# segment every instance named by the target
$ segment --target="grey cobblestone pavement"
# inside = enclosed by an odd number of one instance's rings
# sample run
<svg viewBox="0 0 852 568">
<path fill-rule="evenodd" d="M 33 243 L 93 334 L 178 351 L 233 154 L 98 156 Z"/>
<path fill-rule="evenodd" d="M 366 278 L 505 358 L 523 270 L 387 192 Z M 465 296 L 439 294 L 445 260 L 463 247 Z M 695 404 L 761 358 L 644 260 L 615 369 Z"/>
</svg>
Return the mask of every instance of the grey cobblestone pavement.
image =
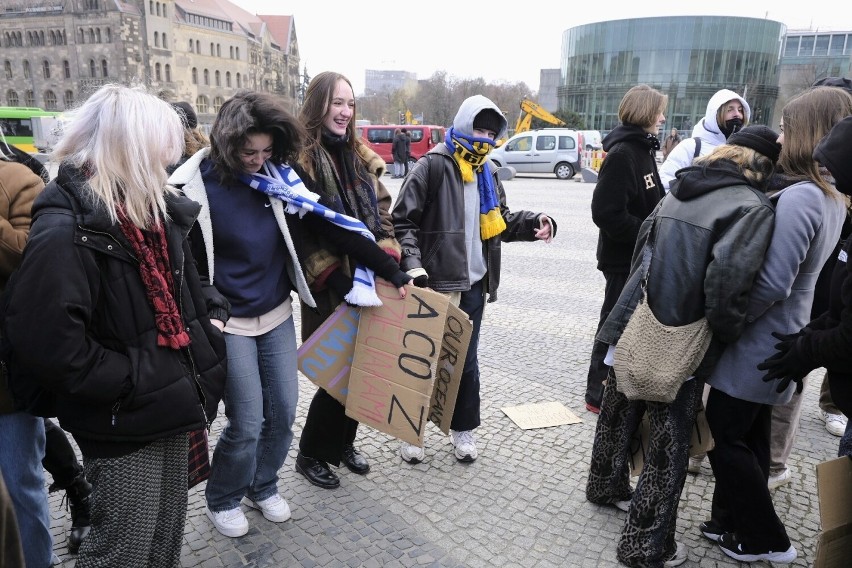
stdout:
<svg viewBox="0 0 852 568">
<path fill-rule="evenodd" d="M 246 537 L 231 539 L 218 534 L 203 513 L 203 484 L 191 490 L 181 565 L 185 567 L 465 567 L 616 567 L 615 546 L 626 515 L 613 507 L 594 506 L 585 500 L 585 486 L 596 417 L 584 409 L 585 375 L 605 282 L 595 267 L 596 229 L 591 220 L 589 207 L 593 185 L 544 176 L 519 178 L 505 182 L 510 208 L 544 211 L 559 221 L 558 238 L 552 243 L 512 243 L 503 245 L 503 270 L 498 302 L 486 307 L 480 347 L 482 374 L 482 425 L 477 431 L 479 459 L 470 465 L 456 462 L 448 439 L 431 425 L 426 436 L 426 461 L 413 467 L 400 460 L 397 440 L 367 427 L 360 428 L 357 444 L 370 461 L 372 472 L 362 477 L 340 469 L 341 487 L 331 491 L 314 487 L 293 470 L 298 439 L 315 386 L 302 376 L 294 445 L 280 475 L 279 489 L 291 506 L 294 518 L 282 524 L 269 523 L 255 510 L 246 511 L 251 527 Z M 775 507 L 800 555 L 792 566 L 812 565 L 819 526 L 815 465 L 836 455 L 839 439 L 825 431 L 817 402 L 821 371 L 816 371 L 806 389 L 799 435 L 791 459 L 792 481 L 774 492 Z M 699 475 L 689 474 L 680 503 L 677 537 L 688 547 L 688 567 L 738 566 L 698 533 L 697 525 L 708 518 L 714 481 L 707 462 Z M 500 409 L 509 405 L 559 401 L 581 418 L 581 423 L 542 429 L 521 430 Z M 71 520 L 61 503 L 61 494 L 50 495 L 55 550 L 65 568 L 75 566 L 64 541 Z M 226 421 L 222 414 L 213 424 L 212 445 Z M 386 179 L 393 195 L 398 190 L 399 180 Z"/>
</svg>

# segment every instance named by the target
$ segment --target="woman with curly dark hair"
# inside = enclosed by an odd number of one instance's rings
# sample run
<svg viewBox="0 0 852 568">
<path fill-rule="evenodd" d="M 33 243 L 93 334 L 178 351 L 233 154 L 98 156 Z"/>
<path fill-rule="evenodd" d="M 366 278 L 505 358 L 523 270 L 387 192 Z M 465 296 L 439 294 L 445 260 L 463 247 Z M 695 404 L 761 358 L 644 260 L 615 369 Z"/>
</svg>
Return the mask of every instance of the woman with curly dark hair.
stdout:
<svg viewBox="0 0 852 568">
<path fill-rule="evenodd" d="M 206 491 L 206 512 L 216 529 L 225 536 L 236 537 L 246 534 L 249 525 L 239 503 L 261 511 L 266 520 L 279 523 L 291 518 L 290 508 L 278 491 L 278 473 L 291 446 L 298 395 L 297 355 L 291 292 L 297 292 L 303 305 L 315 305 L 290 232 L 297 225 L 300 233 L 320 232 L 349 247 L 363 246 L 358 259 L 401 288 L 407 277 L 370 239 L 352 238 L 352 232 L 309 212 L 297 218 L 294 201 L 307 199 L 317 211 L 319 196 L 308 191 L 288 164 L 298 155 L 304 135 L 301 125 L 275 97 L 264 93 L 241 91 L 222 105 L 211 130 L 211 146 L 196 153 L 171 175 L 170 181 L 203 207 L 191 238 L 201 277 L 208 279 L 232 304 L 231 319 L 215 323 L 224 331 L 228 356 L 228 371 L 224 399 L 228 422 L 216 444 Z"/>
</svg>

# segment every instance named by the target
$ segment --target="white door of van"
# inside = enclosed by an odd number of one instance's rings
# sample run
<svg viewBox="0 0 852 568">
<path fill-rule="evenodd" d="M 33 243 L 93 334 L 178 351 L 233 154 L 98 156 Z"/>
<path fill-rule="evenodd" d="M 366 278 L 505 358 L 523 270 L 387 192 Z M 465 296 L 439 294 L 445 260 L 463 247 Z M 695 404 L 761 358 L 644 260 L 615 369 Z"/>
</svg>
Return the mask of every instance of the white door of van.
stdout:
<svg viewBox="0 0 852 568">
<path fill-rule="evenodd" d="M 557 136 L 551 133 L 539 132 L 535 140 L 535 146 L 532 155 L 533 168 L 532 173 L 551 173 L 555 164 L 557 149 Z"/>
</svg>

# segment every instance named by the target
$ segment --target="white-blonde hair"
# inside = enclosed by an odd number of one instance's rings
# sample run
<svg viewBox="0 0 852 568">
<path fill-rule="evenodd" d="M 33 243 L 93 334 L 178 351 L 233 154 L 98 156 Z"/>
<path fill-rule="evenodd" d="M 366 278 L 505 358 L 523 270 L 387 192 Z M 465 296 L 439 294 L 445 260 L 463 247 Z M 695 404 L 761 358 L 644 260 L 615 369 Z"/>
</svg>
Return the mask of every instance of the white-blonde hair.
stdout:
<svg viewBox="0 0 852 568">
<path fill-rule="evenodd" d="M 130 222 L 142 229 L 152 228 L 166 215 L 165 193 L 169 191 L 165 167 L 178 161 L 183 153 L 184 144 L 183 127 L 180 117 L 170 105 L 142 88 L 108 84 L 100 88 L 77 109 L 71 113 L 63 134 L 52 155 L 52 159 L 69 163 L 85 172 L 88 186 L 96 198 L 103 202 L 113 222 L 117 221 L 117 208 L 122 207 Z"/>
</svg>

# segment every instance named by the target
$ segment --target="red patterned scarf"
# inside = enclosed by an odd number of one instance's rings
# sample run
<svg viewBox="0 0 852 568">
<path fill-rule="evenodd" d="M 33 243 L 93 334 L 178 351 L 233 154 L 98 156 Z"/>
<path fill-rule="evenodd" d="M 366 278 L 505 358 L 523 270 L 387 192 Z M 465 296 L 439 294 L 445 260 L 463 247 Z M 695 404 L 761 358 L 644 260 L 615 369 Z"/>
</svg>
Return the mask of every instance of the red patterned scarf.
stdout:
<svg viewBox="0 0 852 568">
<path fill-rule="evenodd" d="M 180 349 L 190 344 L 190 338 L 185 329 L 172 293 L 174 282 L 170 270 L 168 252 L 166 244 L 164 224 L 159 224 L 149 231 L 143 231 L 127 219 L 124 210 L 118 209 L 118 218 L 121 231 L 128 240 L 139 262 L 139 272 L 146 290 L 146 294 L 155 314 L 155 321 L 158 332 L 157 339 L 158 346 Z"/>
</svg>

